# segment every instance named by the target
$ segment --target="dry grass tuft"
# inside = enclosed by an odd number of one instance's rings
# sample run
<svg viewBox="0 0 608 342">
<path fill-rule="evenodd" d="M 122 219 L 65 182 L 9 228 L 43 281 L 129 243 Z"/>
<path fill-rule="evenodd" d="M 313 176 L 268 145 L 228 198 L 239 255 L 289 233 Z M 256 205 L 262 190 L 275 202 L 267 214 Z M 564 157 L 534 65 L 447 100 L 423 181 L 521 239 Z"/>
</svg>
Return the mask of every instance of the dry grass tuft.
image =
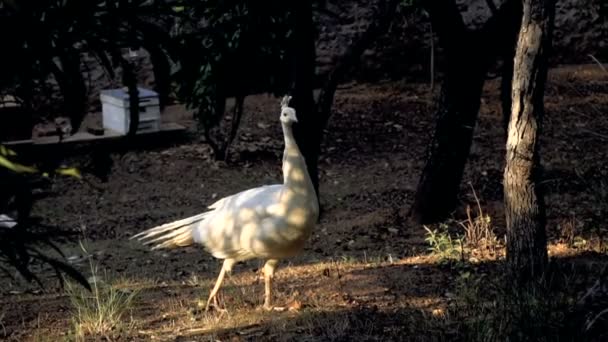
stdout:
<svg viewBox="0 0 608 342">
<path fill-rule="evenodd" d="M 101 278 L 98 271 L 85 247 L 81 244 L 82 249 L 88 257 L 91 276 L 88 280 L 92 288 L 91 292 L 77 284 L 67 282 L 66 293 L 72 307 L 72 321 L 74 340 L 84 340 L 88 337 L 102 337 L 108 340 L 112 340 L 121 335 L 129 332 L 134 326 L 133 320 L 126 317 L 132 307 L 139 290 L 126 287 L 124 286 L 137 283 L 123 278 L 119 282 L 113 283 L 107 282 L 107 277 Z"/>
<path fill-rule="evenodd" d="M 478 250 L 483 254 L 495 255 L 499 246 L 499 242 L 494 232 L 491 217 L 483 211 L 478 197 L 473 186 L 469 183 L 470 186 L 477 205 L 477 211 L 476 216 L 473 217 L 471 207 L 467 206 L 466 211 L 467 219 L 459 223 L 464 229 L 464 241 L 467 246 Z"/>
<path fill-rule="evenodd" d="M 117 336 L 130 330 L 133 326 L 132 321 L 127 316 L 139 291 L 128 289 L 118 287 L 112 284 L 107 284 L 96 276 L 92 282 L 92 293 L 76 284 L 68 283 L 67 288 L 67 294 L 73 309 L 71 318 L 75 337 L 78 339 L 83 339 L 88 336 L 100 336 L 110 340 L 112 336 Z"/>
</svg>

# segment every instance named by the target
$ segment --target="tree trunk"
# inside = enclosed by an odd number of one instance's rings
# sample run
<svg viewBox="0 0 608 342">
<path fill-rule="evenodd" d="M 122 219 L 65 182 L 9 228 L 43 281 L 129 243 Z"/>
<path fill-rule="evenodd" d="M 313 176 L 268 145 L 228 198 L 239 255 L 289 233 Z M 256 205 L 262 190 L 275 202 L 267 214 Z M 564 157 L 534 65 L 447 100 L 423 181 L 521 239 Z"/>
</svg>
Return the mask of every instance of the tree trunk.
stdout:
<svg viewBox="0 0 608 342">
<path fill-rule="evenodd" d="M 218 86 L 216 89 L 213 100 L 213 112 L 210 118 L 204 120 L 203 125 L 203 132 L 206 142 L 212 149 L 214 157 L 216 161 L 224 160 L 226 144 L 222 144 L 221 131 L 221 122 L 225 114 L 227 98 L 223 89 L 223 87 Z M 217 134 L 213 134 L 213 132 L 218 132 Z"/>
<path fill-rule="evenodd" d="M 144 47 L 149 53 L 153 70 L 154 78 L 154 90 L 158 93 L 160 110 L 163 111 L 169 102 L 169 96 L 171 89 L 171 67 L 163 49 L 153 43 L 147 44 L 147 41 Z"/>
<path fill-rule="evenodd" d="M 523 0 L 523 18 L 516 49 L 512 90 L 512 105 L 511 116 L 508 128 L 506 164 L 504 175 L 504 195 L 507 229 L 507 264 L 515 280 L 524 281 L 540 278 L 544 270 L 547 262 L 545 223 L 545 206 L 539 182 L 541 174 L 539 147 L 539 137 L 542 129 L 544 88 L 546 83 L 548 54 L 551 44 L 555 6 L 554 0 Z"/>
<path fill-rule="evenodd" d="M 63 108 L 66 114 L 70 119 L 70 123 L 72 127 L 72 134 L 76 133 L 80 127 L 86 114 L 87 108 L 87 103 L 86 86 L 80 68 L 80 58 L 77 51 L 71 48 L 67 48 L 67 52 L 61 54 L 60 58 L 62 69 L 63 80 L 57 79 L 58 84 L 61 89 L 64 101 Z M 56 72 L 55 76 L 59 75 Z"/>
<path fill-rule="evenodd" d="M 135 137 L 137 133 L 139 125 L 139 93 L 137 85 L 137 81 L 133 65 L 130 62 L 123 59 L 122 68 L 123 66 L 123 84 L 128 88 L 130 121 L 127 136 L 130 138 Z"/>
<path fill-rule="evenodd" d="M 472 141 L 473 131 L 476 122 L 480 99 L 485 73 L 474 56 L 463 53 L 456 58 L 452 58 L 453 63 L 447 72 L 446 79 L 442 87 L 434 135 L 430 146 L 429 157 L 420 179 L 412 211 L 413 217 L 417 222 L 426 223 L 441 221 L 448 217 L 457 204 L 457 196 Z"/>
<path fill-rule="evenodd" d="M 430 15 L 432 24 L 438 34 L 440 43 L 445 49 L 447 66 L 438 106 L 435 131 L 428 151 L 429 157 L 420 179 L 411 213 L 415 221 L 422 223 L 436 222 L 445 219 L 455 207 L 457 203 L 457 194 L 472 140 L 473 128 L 475 124 L 480 102 L 480 98 L 486 72 L 474 43 L 471 32 L 467 31 L 455 2 L 429 1 L 426 8 Z"/>
<path fill-rule="evenodd" d="M 297 1 L 294 5 L 294 11 L 296 18 L 296 23 L 292 43 L 292 49 L 294 64 L 293 68 L 295 84 L 294 95 L 294 104 L 299 122 L 294 127 L 294 135 L 301 151 L 306 161 L 308 171 L 318 196 L 319 179 L 318 170 L 318 161 L 322 136 L 322 131 L 324 127 L 320 113 L 316 110 L 313 92 L 313 85 L 315 74 L 315 64 L 316 58 L 315 35 L 311 2 Z"/>
<path fill-rule="evenodd" d="M 466 29 L 459 11 L 454 1 L 431 0 L 426 3 L 426 8 L 430 15 L 432 24 L 446 53 L 446 70 L 437 112 L 436 127 L 428 152 L 428 159 L 420 179 L 412 208 L 410 214 L 415 221 L 422 224 L 438 222 L 447 218 L 457 205 L 457 197 L 469 152 L 480 105 L 480 99 L 487 72 L 499 52 L 500 44 L 517 30 L 518 22 L 514 20 L 521 7 L 518 0 L 508 0 L 500 9 L 479 31 L 471 32 Z"/>
<path fill-rule="evenodd" d="M 227 162 L 229 154 L 229 149 L 235 139 L 237 135 L 239 126 L 241 121 L 244 108 L 245 95 L 235 95 L 235 104 L 233 109 L 233 113 L 230 125 L 230 131 L 224 139 L 221 150 L 221 160 Z"/>
</svg>

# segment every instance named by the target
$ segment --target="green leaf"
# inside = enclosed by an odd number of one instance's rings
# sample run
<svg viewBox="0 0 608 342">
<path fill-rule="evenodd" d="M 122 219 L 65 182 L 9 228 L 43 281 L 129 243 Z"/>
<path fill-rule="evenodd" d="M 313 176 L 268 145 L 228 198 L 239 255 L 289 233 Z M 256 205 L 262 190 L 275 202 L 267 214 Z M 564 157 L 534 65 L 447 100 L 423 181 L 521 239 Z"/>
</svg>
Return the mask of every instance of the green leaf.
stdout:
<svg viewBox="0 0 608 342">
<path fill-rule="evenodd" d="M 8 148 L 3 145 L 0 145 L 0 155 L 5 156 L 16 156 L 16 152 Z"/>
<path fill-rule="evenodd" d="M 66 176 L 70 176 L 75 178 L 82 179 L 82 176 L 80 172 L 77 168 L 60 168 L 55 171 L 58 174 Z"/>
<path fill-rule="evenodd" d="M 32 167 L 22 165 L 18 163 L 13 162 L 7 159 L 3 156 L 0 156 L 0 166 L 1 166 L 18 173 L 36 173 L 39 171 L 38 170 Z"/>
</svg>

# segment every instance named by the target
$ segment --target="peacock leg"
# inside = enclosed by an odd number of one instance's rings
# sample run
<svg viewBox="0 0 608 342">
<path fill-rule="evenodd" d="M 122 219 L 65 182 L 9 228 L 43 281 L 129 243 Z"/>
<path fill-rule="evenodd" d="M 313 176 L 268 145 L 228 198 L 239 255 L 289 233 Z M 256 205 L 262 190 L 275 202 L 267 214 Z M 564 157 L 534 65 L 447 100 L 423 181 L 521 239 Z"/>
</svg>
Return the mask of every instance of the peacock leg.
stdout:
<svg viewBox="0 0 608 342">
<path fill-rule="evenodd" d="M 268 259 L 264 266 L 265 293 L 264 309 L 268 310 L 272 310 L 275 308 L 271 305 L 272 293 L 272 284 L 275 270 L 278 264 L 278 259 Z"/>
<path fill-rule="evenodd" d="M 205 309 L 207 312 L 212 300 L 213 300 L 217 310 L 217 301 L 216 297 L 219 290 L 223 282 L 225 276 L 227 272 L 230 273 L 234 264 L 235 264 L 235 260 L 231 259 L 225 259 L 215 285 L 211 291 Z"/>
</svg>

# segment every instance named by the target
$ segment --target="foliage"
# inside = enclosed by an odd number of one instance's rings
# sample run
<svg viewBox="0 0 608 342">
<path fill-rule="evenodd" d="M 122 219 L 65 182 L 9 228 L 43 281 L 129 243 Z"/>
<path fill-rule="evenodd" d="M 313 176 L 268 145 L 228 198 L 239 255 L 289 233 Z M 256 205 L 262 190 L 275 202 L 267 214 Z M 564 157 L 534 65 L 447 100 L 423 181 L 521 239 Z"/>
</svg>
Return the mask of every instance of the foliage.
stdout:
<svg viewBox="0 0 608 342">
<path fill-rule="evenodd" d="M 454 240 L 451 236 L 447 229 L 447 225 L 441 224 L 439 228 L 432 230 L 426 226 L 423 227 L 427 232 L 427 237 L 424 239 L 430 244 L 429 250 L 440 258 L 441 261 L 451 260 L 461 258 L 463 251 L 462 242 L 461 238 Z"/>
<path fill-rule="evenodd" d="M 521 291 L 504 286 L 505 282 L 496 283 L 483 275 L 479 277 L 471 276 L 466 273 L 459 279 L 458 294 L 464 306 L 459 309 L 469 313 L 461 328 L 468 341 L 491 341 L 504 339 L 508 336 L 515 340 L 525 340 L 524 336 L 540 338 L 541 337 L 556 336 L 560 322 L 563 320 L 563 316 L 555 317 L 558 313 L 563 315 L 564 309 L 555 310 L 564 303 L 563 298 L 543 296 L 544 292 L 534 287 L 526 288 Z M 493 292 L 493 298 L 487 298 L 484 293 Z"/>
<path fill-rule="evenodd" d="M 217 139 L 224 140 L 229 138 L 215 138 L 211 136 L 211 130 L 217 127 L 224 117 L 226 99 L 232 96 L 243 97 L 256 92 L 284 93 L 287 86 L 288 67 L 286 57 L 288 39 L 291 33 L 290 14 L 285 2 L 275 1 L 260 3 L 255 2 L 207 0 L 188 2 L 184 9 L 187 18 L 181 24 L 181 31 L 177 37 L 181 50 L 179 57 L 180 66 L 176 76 L 179 86 L 179 97 L 185 101 L 189 108 L 194 109 L 200 126 L 204 130 L 207 140 Z M 217 154 L 219 148 L 213 148 Z"/>
<path fill-rule="evenodd" d="M 455 305 L 451 309 L 453 315 L 461 317 L 458 321 L 458 335 L 469 341 L 492 341 L 501 340 L 520 341 L 597 340 L 591 337 L 597 334 L 605 334 L 605 329 L 597 329 L 595 318 L 600 310 L 605 308 L 606 292 L 602 293 L 603 297 L 594 298 L 592 305 L 581 305 L 589 292 L 595 290 L 600 280 L 582 296 L 578 292 L 577 286 L 583 277 L 581 274 L 573 274 L 574 269 L 563 270 L 556 267 L 551 270 L 538 282 L 519 287 L 509 280 L 506 271 L 503 276 L 493 277 L 483 273 L 474 274 L 470 271 L 461 272 L 457 284 Z"/>
<path fill-rule="evenodd" d="M 437 229 L 432 229 L 427 226 L 423 226 L 427 233 L 425 240 L 430 245 L 428 249 L 434 254 L 438 256 L 441 261 L 458 260 L 462 261 L 473 256 L 487 256 L 492 257 L 496 255 L 501 245 L 495 234 L 491 217 L 483 210 L 479 199 L 473 188 L 472 192 L 477 206 L 477 211 L 474 215 L 469 205 L 466 209 L 467 218 L 461 221 L 455 220 L 449 220 L 443 223 L 439 224 Z M 450 230 L 457 231 L 455 240 L 451 235 Z"/>
<path fill-rule="evenodd" d="M 585 187 L 585 191 L 595 205 L 590 207 L 588 211 L 588 217 L 585 221 L 585 225 L 588 230 L 596 236 L 597 242 L 597 251 L 601 253 L 608 251 L 605 241 L 608 236 L 608 226 L 605 219 L 608 215 L 608 182 L 605 177 L 605 173 L 601 172 L 599 174 L 595 174 L 594 170 L 590 169 L 584 172 L 575 167 L 575 172 L 579 180 Z M 588 236 L 585 239 L 583 232 L 576 229 L 578 221 L 573 217 L 570 222 L 564 222 L 561 227 L 563 231 L 562 235 L 566 235 L 566 242 L 570 245 L 576 248 L 587 248 L 590 244 L 591 240 L 595 240 Z"/>
<path fill-rule="evenodd" d="M 2 264 L 11 266 L 28 281 L 34 281 L 42 286 L 40 279 L 31 270 L 32 265 L 37 263 L 46 264 L 54 270 L 59 280 L 63 283 L 63 275 L 70 277 L 87 288 L 91 288 L 85 278 L 75 269 L 67 263 L 42 251 L 41 247 L 51 248 L 60 256 L 65 257 L 55 242 L 67 240 L 72 234 L 43 224 L 38 220 L 31 218 L 29 214 L 33 205 L 33 200 L 30 189 L 35 180 L 41 178 L 49 178 L 55 175 L 62 175 L 80 178 L 79 170 L 72 168 L 60 168 L 51 173 L 47 171 L 39 171 L 36 167 L 24 165 L 14 160 L 18 154 L 4 146 L 0 146 L 0 184 L 3 191 L 0 203 L 0 213 L 8 213 L 11 200 L 17 212 L 17 219 L 11 222 L 6 215 L 0 227 L 0 269 L 11 278 L 13 274 L 6 268 Z"/>
<path fill-rule="evenodd" d="M 4 32 L 3 41 L 3 52 L 0 56 L 0 72 L 3 76 L 0 82 L 0 93 L 13 93 L 28 110 L 36 110 L 35 96 L 39 93 L 48 97 L 52 90 L 48 88 L 49 81 L 54 80 L 57 84 L 63 99 L 63 111 L 70 117 L 75 131 L 77 131 L 86 112 L 87 91 L 82 71 L 82 58 L 85 53 L 95 56 L 110 76 L 114 77 L 114 69 L 124 64 L 125 59 L 122 55 L 122 49 L 145 47 L 150 53 L 155 69 L 157 83 L 163 85 L 169 77 L 160 74 L 169 72 L 167 68 L 156 68 L 156 66 L 167 64 L 167 53 L 170 45 L 169 36 L 164 28 L 173 19 L 174 11 L 165 1 L 145 1 L 141 0 L 125 1 L 81 1 L 73 0 L 53 1 L 48 0 L 23 2 L 9 1 L 0 2 L 0 32 Z"/>
<path fill-rule="evenodd" d="M 598 243 L 598 252 L 601 253 L 608 249 L 604 244 L 604 240 L 608 234 L 608 227 L 604 218 L 608 217 L 608 182 L 602 179 L 589 182 L 589 189 L 597 205 L 596 209 L 591 213 L 590 221 L 594 230 L 597 235 Z M 586 245 L 586 240 L 577 237 L 583 241 L 577 241 L 582 246 Z"/>
<path fill-rule="evenodd" d="M 401 5 L 399 6 L 406 9 L 409 8 L 416 8 L 421 7 L 421 1 L 419 0 L 402 0 L 399 5 Z"/>
<path fill-rule="evenodd" d="M 180 68 L 178 75 L 181 93 L 191 108 L 213 111 L 216 95 L 225 97 L 240 93 L 245 95 L 256 92 L 268 92 L 283 93 L 286 87 L 288 70 L 285 57 L 288 40 L 292 32 L 291 15 L 285 3 L 277 0 L 261 4 L 235 0 L 229 1 L 208 0 L 188 2 L 185 8 L 186 18 L 181 26 L 181 31 L 177 36 L 181 48 L 179 56 Z M 209 123 L 217 123 L 218 118 L 211 117 Z"/>
</svg>

